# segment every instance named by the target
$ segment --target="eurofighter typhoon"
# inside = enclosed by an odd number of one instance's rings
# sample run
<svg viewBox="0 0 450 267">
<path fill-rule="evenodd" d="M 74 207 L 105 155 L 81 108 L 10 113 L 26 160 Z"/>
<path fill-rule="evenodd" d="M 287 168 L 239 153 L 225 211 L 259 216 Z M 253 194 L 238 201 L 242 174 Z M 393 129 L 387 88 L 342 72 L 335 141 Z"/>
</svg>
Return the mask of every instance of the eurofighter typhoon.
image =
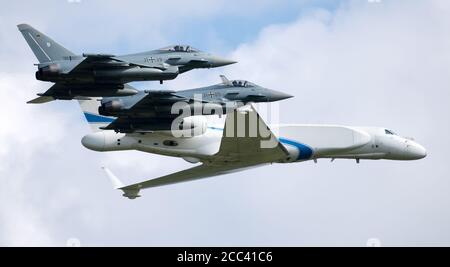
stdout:
<svg viewBox="0 0 450 267">
<path fill-rule="evenodd" d="M 85 113 L 85 116 L 98 119 L 103 122 L 110 120 L 110 124 L 103 128 L 120 132 L 145 132 L 159 130 L 170 130 L 174 127 L 179 128 L 189 127 L 195 121 L 205 119 L 200 116 L 191 116 L 194 115 L 220 115 L 227 114 L 244 105 L 250 103 L 256 103 L 273 102 L 291 98 L 291 95 L 278 91 L 266 88 L 245 80 L 229 80 L 222 75 L 222 83 L 210 86 L 178 91 L 160 90 L 149 90 L 141 91 L 135 95 L 123 97 L 111 97 L 100 99 L 101 105 L 98 109 L 99 116 L 100 115 L 109 117 L 99 117 L 95 114 Z"/>
<path fill-rule="evenodd" d="M 85 53 L 81 55 L 76 55 L 41 32 L 26 24 L 19 24 L 18 28 L 38 60 L 36 78 L 41 81 L 54 82 L 55 84 L 45 92 L 38 94 L 39 97 L 27 103 L 43 103 L 59 99 L 63 100 L 80 99 L 86 99 L 90 97 L 119 96 L 127 96 L 136 94 L 138 90 L 126 84 L 135 81 L 161 81 L 174 79 L 180 74 L 195 69 L 220 67 L 236 63 L 235 61 L 219 57 L 210 53 L 201 51 L 188 45 L 175 45 L 147 52 L 118 56 L 110 54 L 95 54 Z"/>
</svg>

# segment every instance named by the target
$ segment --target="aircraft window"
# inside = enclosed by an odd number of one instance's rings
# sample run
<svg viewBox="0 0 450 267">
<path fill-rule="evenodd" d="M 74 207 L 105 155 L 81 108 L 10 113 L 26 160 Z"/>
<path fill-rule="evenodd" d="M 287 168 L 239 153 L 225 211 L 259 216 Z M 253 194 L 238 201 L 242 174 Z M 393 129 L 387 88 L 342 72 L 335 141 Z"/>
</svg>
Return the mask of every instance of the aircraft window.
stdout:
<svg viewBox="0 0 450 267">
<path fill-rule="evenodd" d="M 396 135 L 394 132 L 389 130 L 385 129 L 385 133 L 389 135 Z"/>
<path fill-rule="evenodd" d="M 175 141 L 171 140 L 165 140 L 163 143 L 163 145 L 168 146 L 176 146 L 179 144 Z"/>
</svg>

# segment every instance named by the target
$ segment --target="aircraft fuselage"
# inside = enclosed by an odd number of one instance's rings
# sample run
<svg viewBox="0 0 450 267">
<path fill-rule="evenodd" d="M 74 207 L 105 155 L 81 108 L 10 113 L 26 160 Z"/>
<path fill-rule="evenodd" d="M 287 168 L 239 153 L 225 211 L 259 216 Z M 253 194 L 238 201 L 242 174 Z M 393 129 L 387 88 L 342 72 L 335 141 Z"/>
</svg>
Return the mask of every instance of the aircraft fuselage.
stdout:
<svg viewBox="0 0 450 267">
<path fill-rule="evenodd" d="M 353 127 L 334 125 L 308 125 L 290 124 L 270 127 L 288 152 L 288 156 L 282 158 L 274 159 L 273 162 L 285 163 L 290 162 L 298 162 L 323 158 L 370 159 L 413 160 L 426 157 L 426 151 L 421 145 L 414 141 L 397 135 L 386 134 L 386 129 L 374 127 Z M 208 161 L 208 157 L 213 157 L 219 150 L 223 134 L 223 128 L 208 127 L 202 134 L 187 138 L 174 138 L 171 132 L 135 133 L 131 134 L 119 133 L 112 131 L 105 131 L 89 134 L 82 139 L 82 143 L 86 148 L 96 151 L 136 150 L 151 153 L 183 158 L 190 162 Z"/>
</svg>

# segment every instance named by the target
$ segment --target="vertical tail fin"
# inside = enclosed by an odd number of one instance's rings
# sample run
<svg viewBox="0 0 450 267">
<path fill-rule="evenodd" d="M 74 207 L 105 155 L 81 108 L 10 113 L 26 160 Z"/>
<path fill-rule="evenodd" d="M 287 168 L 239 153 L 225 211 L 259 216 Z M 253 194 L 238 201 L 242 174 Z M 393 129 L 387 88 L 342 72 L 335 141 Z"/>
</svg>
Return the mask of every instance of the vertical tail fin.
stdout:
<svg viewBox="0 0 450 267">
<path fill-rule="evenodd" d="M 116 118 L 112 117 L 103 116 L 98 113 L 98 108 L 99 108 L 101 104 L 100 100 L 102 99 L 100 98 L 90 98 L 92 99 L 88 99 L 78 100 L 78 101 L 86 119 L 93 132 L 96 132 L 101 131 L 100 127 L 104 127 L 111 123 L 111 122 L 115 120 L 115 119 Z"/>
<path fill-rule="evenodd" d="M 61 60 L 70 56 L 75 56 L 75 54 L 65 48 L 44 34 L 35 29 L 29 25 L 25 24 L 21 24 L 17 26 L 40 63 L 48 62 L 57 60 Z"/>
</svg>

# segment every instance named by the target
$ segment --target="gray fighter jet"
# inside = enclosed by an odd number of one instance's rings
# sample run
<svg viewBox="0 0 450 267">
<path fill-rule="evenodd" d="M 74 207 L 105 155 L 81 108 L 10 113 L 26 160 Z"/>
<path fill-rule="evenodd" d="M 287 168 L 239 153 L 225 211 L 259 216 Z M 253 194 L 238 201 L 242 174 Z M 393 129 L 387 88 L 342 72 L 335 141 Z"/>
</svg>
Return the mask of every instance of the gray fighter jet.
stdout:
<svg viewBox="0 0 450 267">
<path fill-rule="evenodd" d="M 19 24 L 18 28 L 39 61 L 36 79 L 55 83 L 50 89 L 43 93 L 37 95 L 41 96 L 27 103 L 44 103 L 57 99 L 68 100 L 76 98 L 81 99 L 89 97 L 112 96 L 127 96 L 136 94 L 137 90 L 125 83 L 136 81 L 161 81 L 175 79 L 179 74 L 198 68 L 214 68 L 236 63 L 235 61 L 222 58 L 196 49 L 188 45 L 177 45 L 142 53 L 119 56 L 108 54 L 88 54 L 76 55 L 34 28 L 26 24 Z"/>
<path fill-rule="evenodd" d="M 172 107 L 176 102 L 184 104 L 191 110 L 188 116 L 193 114 L 198 115 L 210 115 L 218 111 L 222 114 L 226 114 L 233 111 L 237 108 L 251 102 L 255 103 L 260 102 L 273 102 L 289 98 L 293 96 L 281 92 L 265 88 L 244 80 L 237 80 L 229 81 L 225 76 L 221 76 L 222 83 L 211 86 L 179 91 L 157 91 L 151 90 L 141 91 L 133 96 L 119 97 L 109 97 L 101 99 L 101 104 L 98 110 L 101 117 L 97 118 L 93 118 L 94 114 L 86 114 L 87 118 L 99 121 L 106 121 L 110 120 L 110 124 L 103 128 L 120 132 L 140 132 L 162 130 L 170 130 L 172 123 L 175 118 L 181 116 L 178 113 L 172 114 Z M 196 108 L 200 104 L 202 114 L 195 114 Z M 209 113 L 203 113 L 207 109 Z"/>
</svg>

